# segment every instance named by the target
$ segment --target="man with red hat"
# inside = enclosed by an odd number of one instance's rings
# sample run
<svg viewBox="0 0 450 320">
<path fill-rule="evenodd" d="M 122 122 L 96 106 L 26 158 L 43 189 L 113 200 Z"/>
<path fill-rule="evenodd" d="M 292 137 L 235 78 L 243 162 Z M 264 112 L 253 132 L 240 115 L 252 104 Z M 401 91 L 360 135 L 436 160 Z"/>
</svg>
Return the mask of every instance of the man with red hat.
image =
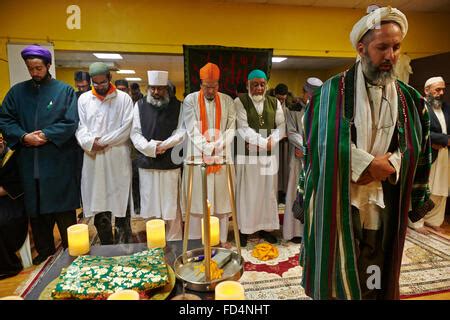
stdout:
<svg viewBox="0 0 450 320">
<path fill-rule="evenodd" d="M 183 120 L 188 136 L 186 160 L 191 161 L 213 163 L 217 164 L 207 167 L 207 197 L 212 206 L 210 215 L 216 215 L 220 221 L 220 237 L 221 243 L 225 243 L 227 239 L 228 219 L 231 209 L 227 180 L 226 169 L 223 165 L 225 158 L 227 162 L 231 161 L 230 145 L 233 141 L 234 136 L 236 115 L 232 98 L 225 94 L 218 92 L 220 73 L 218 66 L 212 63 L 207 63 L 200 71 L 201 87 L 200 91 L 189 94 L 183 102 Z M 193 172 L 193 180 L 195 185 L 200 187 L 193 188 L 192 199 L 189 238 L 198 240 L 201 236 L 201 219 L 203 212 L 200 166 L 195 166 Z M 182 211 L 185 212 L 187 199 L 185 199 L 188 182 L 188 166 L 183 174 Z"/>
</svg>

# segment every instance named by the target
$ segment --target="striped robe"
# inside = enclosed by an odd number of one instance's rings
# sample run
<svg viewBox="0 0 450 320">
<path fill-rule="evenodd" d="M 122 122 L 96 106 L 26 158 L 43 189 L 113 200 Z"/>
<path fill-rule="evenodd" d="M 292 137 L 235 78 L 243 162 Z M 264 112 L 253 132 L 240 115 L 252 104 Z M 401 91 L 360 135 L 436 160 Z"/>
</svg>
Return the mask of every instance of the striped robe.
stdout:
<svg viewBox="0 0 450 320">
<path fill-rule="evenodd" d="M 351 125 L 353 124 L 355 87 L 355 65 L 352 68 L 327 80 L 321 88 L 316 91 L 305 113 L 304 122 L 305 142 L 305 170 L 300 180 L 299 191 L 304 193 L 303 204 L 305 215 L 304 241 L 301 247 L 300 264 L 303 268 L 302 284 L 307 295 L 315 299 L 361 299 L 361 290 L 358 273 L 358 262 L 356 258 L 350 196 L 351 168 Z M 399 274 L 408 218 L 416 221 L 433 207 L 433 203 L 429 200 L 428 179 L 431 162 L 431 153 L 429 133 L 429 115 L 423 99 L 416 90 L 400 81 L 395 81 L 398 95 L 398 119 L 397 123 L 398 141 L 402 156 L 400 178 L 397 184 L 398 198 L 385 199 L 391 217 L 388 225 L 383 226 L 383 242 L 385 258 L 384 271 L 382 278 L 383 297 L 389 299 L 399 299 Z"/>
</svg>

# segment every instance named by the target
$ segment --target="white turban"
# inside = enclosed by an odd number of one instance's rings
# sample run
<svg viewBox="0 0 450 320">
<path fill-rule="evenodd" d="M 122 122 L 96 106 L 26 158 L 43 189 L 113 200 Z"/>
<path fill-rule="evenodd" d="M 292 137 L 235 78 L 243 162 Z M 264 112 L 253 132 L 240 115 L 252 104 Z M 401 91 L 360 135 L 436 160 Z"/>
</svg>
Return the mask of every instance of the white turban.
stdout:
<svg viewBox="0 0 450 320">
<path fill-rule="evenodd" d="M 148 71 L 148 81 L 149 85 L 154 86 L 167 86 L 168 84 L 168 72 L 166 71 Z"/>
<path fill-rule="evenodd" d="M 389 7 L 385 7 L 379 8 L 369 13 L 360 19 L 354 26 L 350 34 L 350 40 L 354 48 L 356 49 L 358 43 L 361 39 L 366 33 L 368 31 L 375 28 L 379 28 L 382 21 L 392 21 L 397 23 L 400 25 L 402 32 L 402 39 L 406 36 L 408 29 L 408 22 L 405 15 L 399 10 L 395 8 Z"/>
<path fill-rule="evenodd" d="M 445 83 L 444 79 L 442 77 L 438 76 L 439 77 L 434 77 L 430 78 L 426 81 L 424 86 L 425 88 L 433 84 L 442 82 Z"/>
</svg>

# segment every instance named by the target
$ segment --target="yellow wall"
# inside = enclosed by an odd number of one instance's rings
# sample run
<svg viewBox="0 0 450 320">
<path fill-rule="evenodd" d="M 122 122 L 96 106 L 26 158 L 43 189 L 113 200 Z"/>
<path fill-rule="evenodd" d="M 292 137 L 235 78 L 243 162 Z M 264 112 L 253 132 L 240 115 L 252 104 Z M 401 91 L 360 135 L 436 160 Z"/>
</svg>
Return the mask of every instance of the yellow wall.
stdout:
<svg viewBox="0 0 450 320">
<path fill-rule="evenodd" d="M 9 72 L 7 58 L 6 46 L 5 42 L 0 40 L 0 103 L 2 102 L 4 97 L 9 89 Z"/>
<path fill-rule="evenodd" d="M 78 89 L 75 87 L 74 74 L 77 71 L 88 71 L 88 69 L 65 68 L 64 68 L 56 68 L 56 77 L 57 79 L 66 83 L 70 85 L 77 91 Z"/>
<path fill-rule="evenodd" d="M 262 48 L 274 48 L 274 55 L 337 57 L 354 57 L 355 53 L 349 41 L 349 33 L 353 25 L 363 14 L 364 10 L 273 5 L 211 1 L 162 1 L 138 0 L 130 1 L 116 0 L 102 1 L 80 0 L 49 0 L 44 2 L 30 1 L 1 0 L 0 5 L 0 45 L 1 59 L 5 57 L 5 46 L 7 41 L 27 43 L 36 42 L 52 42 L 57 50 L 75 50 L 182 54 L 182 44 L 198 45 L 202 44 Z M 407 13 L 410 29 L 402 48 L 412 59 L 444 52 L 450 51 L 450 38 L 447 34 L 447 23 L 450 19 L 450 14 Z M 66 8 L 73 3 L 81 7 L 81 30 L 70 30 L 66 28 Z M 0 63 L 0 81 L 2 87 L 8 83 L 7 75 Z M 0 88 L 0 99 L 5 95 L 4 87 Z"/>
<path fill-rule="evenodd" d="M 305 82 L 308 77 L 316 77 L 324 81 L 329 78 L 327 70 L 276 70 L 272 69 L 270 78 L 268 84 L 269 88 L 275 88 L 276 84 L 282 83 L 286 84 L 291 92 L 296 96 L 302 96 L 302 89 Z"/>
</svg>

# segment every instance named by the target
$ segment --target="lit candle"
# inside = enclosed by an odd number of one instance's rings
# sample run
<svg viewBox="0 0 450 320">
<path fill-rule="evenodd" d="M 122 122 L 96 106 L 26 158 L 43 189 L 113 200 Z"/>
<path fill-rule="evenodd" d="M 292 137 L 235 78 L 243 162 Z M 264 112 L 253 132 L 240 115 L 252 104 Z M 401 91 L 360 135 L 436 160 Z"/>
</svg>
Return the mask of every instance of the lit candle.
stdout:
<svg viewBox="0 0 450 320">
<path fill-rule="evenodd" d="M 216 217 L 211 215 L 210 213 L 211 205 L 208 200 L 208 214 L 210 217 L 210 244 L 211 246 L 215 246 L 219 244 L 220 243 L 219 230 L 219 219 Z M 201 221 L 202 235 L 202 244 L 204 244 L 204 224 L 203 217 Z"/>
<path fill-rule="evenodd" d="M 245 295 L 243 286 L 238 282 L 236 281 L 223 281 L 218 284 L 215 288 L 215 300 L 245 300 Z"/>
<path fill-rule="evenodd" d="M 71 226 L 67 228 L 68 243 L 68 247 L 69 255 L 74 256 L 78 256 L 83 255 L 88 253 L 90 249 L 89 237 L 88 224 L 76 224 Z"/>
<path fill-rule="evenodd" d="M 20 296 L 4 296 L 6 297 L 1 297 L 0 300 L 23 300 L 25 299 Z"/>
<path fill-rule="evenodd" d="M 163 248 L 166 246 L 165 231 L 165 225 L 164 220 L 158 219 L 155 219 L 151 220 L 146 223 L 147 245 L 149 249 L 154 248 Z"/>
<path fill-rule="evenodd" d="M 108 300 L 140 300 L 138 292 L 133 290 L 120 290 L 110 295 L 107 299 Z"/>
</svg>

